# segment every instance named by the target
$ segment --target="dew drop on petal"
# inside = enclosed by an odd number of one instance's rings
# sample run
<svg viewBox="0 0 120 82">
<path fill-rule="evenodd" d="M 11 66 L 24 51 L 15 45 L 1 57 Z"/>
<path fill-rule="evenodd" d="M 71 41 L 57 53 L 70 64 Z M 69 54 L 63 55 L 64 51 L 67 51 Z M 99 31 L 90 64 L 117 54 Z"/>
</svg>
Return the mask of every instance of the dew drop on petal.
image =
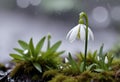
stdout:
<svg viewBox="0 0 120 82">
<path fill-rule="evenodd" d="M 28 50 L 24 50 L 24 52 L 22 53 L 27 54 L 28 52 Z"/>
</svg>

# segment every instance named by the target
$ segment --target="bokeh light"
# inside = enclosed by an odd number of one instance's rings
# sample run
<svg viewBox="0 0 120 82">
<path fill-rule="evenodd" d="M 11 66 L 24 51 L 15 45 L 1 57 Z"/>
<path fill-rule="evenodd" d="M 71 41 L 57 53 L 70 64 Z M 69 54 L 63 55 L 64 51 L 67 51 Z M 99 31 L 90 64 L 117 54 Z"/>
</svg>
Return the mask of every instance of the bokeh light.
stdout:
<svg viewBox="0 0 120 82">
<path fill-rule="evenodd" d="M 101 6 L 94 8 L 92 14 L 93 12 L 92 16 L 93 15 L 94 20 L 98 22 L 98 23 L 102 23 L 106 21 L 108 18 L 108 10 L 105 8 Z"/>
<path fill-rule="evenodd" d="M 29 5 L 36 6 L 40 4 L 41 0 L 16 0 L 17 4 L 20 8 L 27 8 Z"/>
<path fill-rule="evenodd" d="M 110 23 L 110 21 L 108 11 L 105 7 L 101 6 L 97 6 L 99 7 L 94 8 L 91 15 L 93 16 L 91 16 L 93 20 L 92 22 L 94 27 L 97 28 L 107 28 Z"/>
<path fill-rule="evenodd" d="M 27 8 L 29 5 L 29 0 L 16 0 L 17 5 L 21 8 Z"/>
</svg>

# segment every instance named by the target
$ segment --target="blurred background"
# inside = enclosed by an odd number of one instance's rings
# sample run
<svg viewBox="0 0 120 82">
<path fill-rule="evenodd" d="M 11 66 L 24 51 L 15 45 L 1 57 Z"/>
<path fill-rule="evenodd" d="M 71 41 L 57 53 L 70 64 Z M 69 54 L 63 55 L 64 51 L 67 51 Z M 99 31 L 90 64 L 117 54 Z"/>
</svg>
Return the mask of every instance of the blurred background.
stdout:
<svg viewBox="0 0 120 82">
<path fill-rule="evenodd" d="M 89 41 L 89 51 L 93 51 L 99 48 L 103 42 L 104 44 L 104 50 L 106 51 L 111 49 L 116 42 L 119 42 L 120 38 L 120 0 L 0 0 L 0 62 L 5 62 L 11 60 L 11 58 L 8 54 L 14 52 L 12 48 L 19 47 L 17 41 L 21 39 L 28 42 L 32 36 L 35 44 L 44 36 L 48 34 L 52 34 L 52 43 L 53 43 L 59 40 L 62 40 L 62 44 L 60 48 L 61 49 L 66 51 L 63 56 L 67 56 L 68 51 L 69 52 L 74 53 L 79 52 L 84 50 L 84 43 L 80 41 L 76 41 L 71 44 L 67 39 L 66 41 L 66 35 L 68 31 L 76 25 L 78 24 L 78 20 L 79 14 L 82 10 L 88 14 L 90 28 L 93 30 L 95 39 L 94 41 Z"/>
</svg>

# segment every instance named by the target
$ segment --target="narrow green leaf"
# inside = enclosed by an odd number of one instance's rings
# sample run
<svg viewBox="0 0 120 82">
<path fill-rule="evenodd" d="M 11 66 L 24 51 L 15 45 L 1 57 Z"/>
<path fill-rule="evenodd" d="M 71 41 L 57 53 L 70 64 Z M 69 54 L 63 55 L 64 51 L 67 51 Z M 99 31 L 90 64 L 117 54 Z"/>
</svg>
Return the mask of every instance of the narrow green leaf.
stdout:
<svg viewBox="0 0 120 82">
<path fill-rule="evenodd" d="M 51 45 L 50 44 L 51 35 L 49 34 L 48 33 L 47 42 L 47 51 L 49 49 Z"/>
<path fill-rule="evenodd" d="M 109 55 L 107 56 L 108 60 L 108 64 L 110 67 L 114 58 L 114 56 L 113 55 Z"/>
<path fill-rule="evenodd" d="M 14 50 L 18 52 L 26 61 L 29 61 L 30 60 L 30 56 L 29 53 L 25 54 L 24 52 L 25 51 L 17 48 L 14 48 Z"/>
<path fill-rule="evenodd" d="M 38 43 L 36 46 L 35 53 L 38 54 L 39 54 L 39 53 L 41 50 L 45 41 L 45 38 L 47 37 L 43 37 Z"/>
<path fill-rule="evenodd" d="M 69 59 L 69 64 L 70 64 L 74 71 L 78 71 L 78 66 L 76 62 L 72 57 L 70 53 L 69 52 L 68 61 Z"/>
<path fill-rule="evenodd" d="M 96 69 L 93 71 L 100 72 L 104 72 L 106 70 L 100 69 Z"/>
<path fill-rule="evenodd" d="M 84 70 L 84 62 L 81 62 L 80 66 L 79 69 L 80 67 L 80 72 L 83 72 Z"/>
<path fill-rule="evenodd" d="M 35 63 L 33 63 L 33 66 L 41 73 L 42 73 L 42 69 L 40 65 L 41 64 Z"/>
<path fill-rule="evenodd" d="M 97 49 L 93 54 L 93 58 L 96 58 L 97 53 Z"/>
<path fill-rule="evenodd" d="M 19 53 L 19 54 L 23 55 L 23 50 L 21 49 L 15 48 L 13 49 Z"/>
<path fill-rule="evenodd" d="M 34 55 L 34 47 L 32 37 L 29 42 L 29 45 L 30 53 L 33 57 Z"/>
<path fill-rule="evenodd" d="M 84 59 L 84 57 L 81 51 L 80 53 L 80 57 L 82 60 L 83 62 Z"/>
<path fill-rule="evenodd" d="M 90 65 L 87 67 L 88 72 L 89 70 L 90 72 L 92 68 L 97 66 L 98 65 L 94 63 Z"/>
<path fill-rule="evenodd" d="M 19 40 L 18 42 L 23 49 L 28 49 L 29 47 L 27 43 L 25 41 Z"/>
<path fill-rule="evenodd" d="M 99 54 L 98 54 L 101 59 L 103 54 L 103 49 L 104 45 L 103 43 L 101 47 L 100 46 Z"/>
<path fill-rule="evenodd" d="M 21 56 L 17 54 L 11 54 L 9 55 L 15 59 L 19 60 L 23 60 L 25 59 Z"/>
<path fill-rule="evenodd" d="M 59 52 L 58 52 L 55 54 L 59 55 L 63 54 L 65 51 L 61 51 Z"/>
<path fill-rule="evenodd" d="M 49 48 L 46 54 L 50 54 L 55 53 L 57 49 L 58 49 L 61 44 L 61 41 L 56 42 L 51 48 Z"/>
</svg>

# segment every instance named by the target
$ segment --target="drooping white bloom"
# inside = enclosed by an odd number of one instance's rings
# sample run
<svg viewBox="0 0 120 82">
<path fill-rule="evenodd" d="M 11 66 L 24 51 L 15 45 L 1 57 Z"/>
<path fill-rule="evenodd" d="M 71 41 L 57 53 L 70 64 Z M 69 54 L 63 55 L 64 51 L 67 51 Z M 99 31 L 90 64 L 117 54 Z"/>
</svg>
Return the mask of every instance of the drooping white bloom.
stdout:
<svg viewBox="0 0 120 82">
<path fill-rule="evenodd" d="M 76 38 L 80 39 L 84 41 L 85 40 L 86 26 L 87 25 L 82 24 L 78 24 L 78 25 L 72 28 L 68 33 L 66 38 L 69 39 L 70 42 L 73 42 Z M 92 31 L 88 26 L 88 41 L 91 37 L 92 40 L 94 40 L 94 36 Z"/>
<path fill-rule="evenodd" d="M 66 57 L 65 59 L 65 63 L 68 63 L 69 61 Z"/>
<path fill-rule="evenodd" d="M 100 57 L 98 55 L 97 58 L 98 62 L 100 59 Z"/>
<path fill-rule="evenodd" d="M 107 64 L 108 63 L 108 59 L 106 55 L 104 62 Z"/>
</svg>

